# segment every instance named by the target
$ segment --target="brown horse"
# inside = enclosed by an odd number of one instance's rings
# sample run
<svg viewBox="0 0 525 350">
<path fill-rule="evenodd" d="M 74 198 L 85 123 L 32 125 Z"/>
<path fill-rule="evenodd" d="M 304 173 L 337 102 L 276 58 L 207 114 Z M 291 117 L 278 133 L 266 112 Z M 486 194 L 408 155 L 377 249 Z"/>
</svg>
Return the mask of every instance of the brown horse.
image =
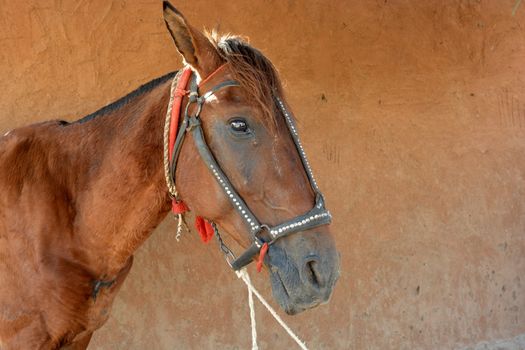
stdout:
<svg viewBox="0 0 525 350">
<path fill-rule="evenodd" d="M 63 347 L 85 349 L 94 331 L 105 323 L 116 295 L 131 268 L 134 253 L 170 211 L 171 201 L 164 176 L 163 147 L 164 122 L 170 99 L 170 85 L 176 74 L 172 73 L 146 84 L 118 101 L 76 122 L 50 121 L 13 130 L 0 139 L 0 349 L 54 349 Z M 231 184 L 256 217 L 271 227 L 310 211 L 318 201 L 309 173 L 274 97 L 282 95 L 278 77 L 271 63 L 258 51 L 237 37 L 207 36 L 195 29 L 169 3 L 164 3 L 164 18 L 178 50 L 196 75 L 200 90 L 207 91 L 226 81 L 235 81 L 236 86 L 218 90 L 205 101 L 199 118 L 206 141 Z M 294 314 L 327 301 L 339 274 L 339 258 L 327 224 L 313 228 L 296 229 L 294 233 L 273 241 L 264 261 L 269 271 L 275 299 L 287 313 Z M 192 134 L 186 137 L 181 147 L 176 170 L 176 183 L 179 194 L 193 211 L 232 233 L 232 238 L 245 247 L 253 243 L 252 233 L 201 156 Z M 272 240 L 269 231 L 260 236 L 262 241 Z M 191 101 L 186 95 L 182 101 L 182 111 Z M 294 228 L 301 222 L 285 225 Z"/>
</svg>

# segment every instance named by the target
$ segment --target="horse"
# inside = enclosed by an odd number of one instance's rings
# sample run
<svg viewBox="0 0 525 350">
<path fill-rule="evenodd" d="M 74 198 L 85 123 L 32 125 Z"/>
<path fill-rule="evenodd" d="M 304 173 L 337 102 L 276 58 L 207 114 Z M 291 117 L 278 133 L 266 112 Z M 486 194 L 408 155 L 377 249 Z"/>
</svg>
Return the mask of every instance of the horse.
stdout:
<svg viewBox="0 0 525 350">
<path fill-rule="evenodd" d="M 15 129 L 0 138 L 0 349 L 86 349 L 94 332 L 108 320 L 113 301 L 132 266 L 134 253 L 172 209 L 178 216 L 189 208 L 201 217 L 200 228 L 205 235 L 219 237 L 218 226 L 247 251 L 236 259 L 228 248 L 228 263 L 237 270 L 257 258 L 269 273 L 274 298 L 286 313 L 295 314 L 327 302 L 339 275 L 339 256 L 328 224 L 331 218 L 305 156 L 275 68 L 263 54 L 240 37 L 199 31 L 170 3 L 163 2 L 163 15 L 165 23 L 186 68 L 151 81 L 117 101 L 77 121 L 52 120 Z M 170 115 L 179 105 L 185 116 L 176 122 Z M 177 85 L 184 75 L 188 80 L 189 89 Z"/>
</svg>

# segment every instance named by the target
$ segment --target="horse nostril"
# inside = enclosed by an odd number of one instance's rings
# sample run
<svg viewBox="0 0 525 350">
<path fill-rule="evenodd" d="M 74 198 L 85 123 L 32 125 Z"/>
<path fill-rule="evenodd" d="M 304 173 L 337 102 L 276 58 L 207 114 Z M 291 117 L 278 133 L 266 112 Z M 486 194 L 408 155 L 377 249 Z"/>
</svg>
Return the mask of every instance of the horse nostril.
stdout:
<svg viewBox="0 0 525 350">
<path fill-rule="evenodd" d="M 319 260 L 310 258 L 306 263 L 305 269 L 306 281 L 304 282 L 308 282 L 313 286 L 317 288 L 321 287 L 321 277 L 319 273 L 319 266 L 318 261 Z"/>
</svg>

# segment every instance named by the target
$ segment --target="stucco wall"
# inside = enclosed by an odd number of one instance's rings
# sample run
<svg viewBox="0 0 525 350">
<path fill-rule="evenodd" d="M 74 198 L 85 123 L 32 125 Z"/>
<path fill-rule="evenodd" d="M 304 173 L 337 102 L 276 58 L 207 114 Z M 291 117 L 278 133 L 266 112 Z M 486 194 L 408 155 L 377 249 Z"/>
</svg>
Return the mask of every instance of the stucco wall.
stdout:
<svg viewBox="0 0 525 350">
<path fill-rule="evenodd" d="M 263 50 L 281 71 L 290 102 L 299 117 L 304 142 L 334 217 L 334 231 L 342 259 L 342 276 L 330 304 L 285 320 L 314 348 L 393 349 L 457 349 L 487 340 L 513 338 L 525 331 L 525 5 L 512 16 L 514 0 L 440 1 L 227 1 L 181 0 L 173 2 L 193 24 L 249 35 L 253 45 Z M 35 121 L 59 118 L 74 120 L 112 101 L 146 81 L 180 67 L 180 60 L 163 25 L 160 0 L 30 1 L 0 0 L 0 132 Z M 215 245 L 203 246 L 195 235 L 186 235 L 179 244 L 174 239 L 175 222 L 169 217 L 137 254 L 134 267 L 114 305 L 112 318 L 94 337 L 90 349 L 248 348 L 251 344 L 245 288 L 228 269 Z M 260 348 L 287 348 L 293 345 L 272 319 L 257 306 Z M 252 274 L 256 285 L 270 298 L 268 276 Z"/>
</svg>

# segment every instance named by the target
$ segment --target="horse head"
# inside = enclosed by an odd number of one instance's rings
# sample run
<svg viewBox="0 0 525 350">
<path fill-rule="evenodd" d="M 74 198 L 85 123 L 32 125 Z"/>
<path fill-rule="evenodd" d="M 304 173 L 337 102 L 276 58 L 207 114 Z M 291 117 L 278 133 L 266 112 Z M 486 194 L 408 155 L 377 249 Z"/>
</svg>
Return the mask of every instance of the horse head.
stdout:
<svg viewBox="0 0 525 350">
<path fill-rule="evenodd" d="M 194 28 L 169 2 L 164 2 L 164 19 L 178 51 L 195 75 L 195 95 L 201 93 L 200 104 L 187 107 L 189 116 L 199 114 L 192 122 L 199 124 L 199 132 L 188 135 L 181 144 L 175 174 L 178 193 L 193 211 L 229 232 L 231 238 L 244 247 L 256 247 L 265 242 L 270 244 L 264 263 L 269 270 L 274 298 L 288 314 L 295 314 L 328 301 L 339 274 L 339 257 L 328 224 L 331 215 L 324 209 L 324 202 L 300 144 L 288 105 L 285 101 L 279 77 L 272 63 L 259 51 L 238 37 L 204 33 Z M 185 96 L 181 110 L 196 100 Z M 246 255 L 251 259 L 255 253 Z M 191 126 L 183 125 L 189 130 Z"/>
</svg>

